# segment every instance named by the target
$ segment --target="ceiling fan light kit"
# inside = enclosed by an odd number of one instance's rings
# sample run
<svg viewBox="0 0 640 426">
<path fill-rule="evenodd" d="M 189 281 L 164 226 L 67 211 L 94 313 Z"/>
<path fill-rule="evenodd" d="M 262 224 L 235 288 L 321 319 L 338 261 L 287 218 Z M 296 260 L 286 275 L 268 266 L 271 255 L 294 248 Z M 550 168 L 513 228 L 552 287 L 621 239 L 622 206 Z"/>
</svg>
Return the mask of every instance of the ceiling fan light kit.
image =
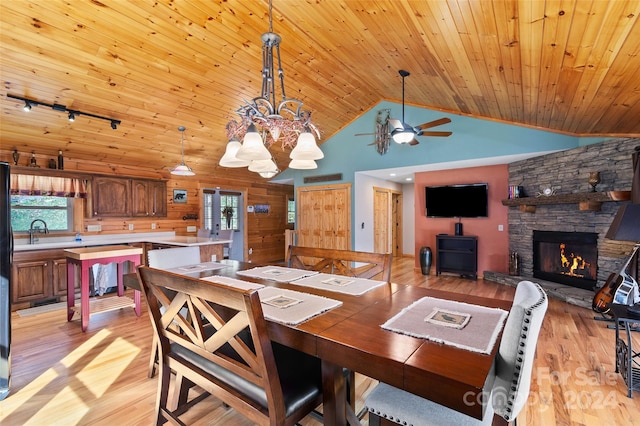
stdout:
<svg viewBox="0 0 640 426">
<path fill-rule="evenodd" d="M 297 99 L 285 97 L 284 74 L 281 66 L 280 49 L 281 36 L 273 32 L 272 1 L 269 0 L 269 31 L 260 36 L 263 44 L 262 85 L 261 96 L 245 102 L 236 112 L 240 117 L 240 121 L 232 120 L 227 123 L 226 128 L 227 137 L 230 142 L 218 165 L 225 167 L 241 167 L 240 162 L 232 161 L 233 158 L 246 162 L 250 171 L 258 172 L 262 177 L 273 177 L 279 170 L 268 148 L 278 141 L 283 149 L 292 148 L 291 159 L 316 160 L 325 157 L 317 145 L 316 138 L 321 138 L 317 128 L 311 121 L 311 112 L 303 109 L 303 102 Z M 274 165 L 268 172 L 259 171 L 265 163 L 251 167 L 252 162 L 268 160 Z M 279 80 L 281 100 L 276 102 L 276 84 Z M 236 145 L 231 143 L 232 140 L 243 141 L 241 147 L 234 152 Z M 292 168 L 300 163 L 292 162 L 295 166 L 288 165 Z"/>
</svg>

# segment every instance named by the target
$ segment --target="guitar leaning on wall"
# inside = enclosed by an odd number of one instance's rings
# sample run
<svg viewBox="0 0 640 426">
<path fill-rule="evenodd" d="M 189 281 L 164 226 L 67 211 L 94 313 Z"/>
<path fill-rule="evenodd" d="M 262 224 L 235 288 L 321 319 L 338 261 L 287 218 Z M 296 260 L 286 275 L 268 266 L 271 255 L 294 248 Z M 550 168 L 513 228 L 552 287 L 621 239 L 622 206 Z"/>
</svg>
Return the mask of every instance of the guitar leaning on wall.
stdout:
<svg viewBox="0 0 640 426">
<path fill-rule="evenodd" d="M 611 273 L 607 279 L 605 285 L 595 294 L 592 304 L 592 309 L 597 313 L 605 314 L 609 312 L 609 304 L 613 303 L 629 305 L 633 305 L 638 297 L 638 285 L 634 278 L 626 273 L 626 269 L 640 247 L 640 245 L 636 245 L 631 255 L 619 273 Z"/>
</svg>

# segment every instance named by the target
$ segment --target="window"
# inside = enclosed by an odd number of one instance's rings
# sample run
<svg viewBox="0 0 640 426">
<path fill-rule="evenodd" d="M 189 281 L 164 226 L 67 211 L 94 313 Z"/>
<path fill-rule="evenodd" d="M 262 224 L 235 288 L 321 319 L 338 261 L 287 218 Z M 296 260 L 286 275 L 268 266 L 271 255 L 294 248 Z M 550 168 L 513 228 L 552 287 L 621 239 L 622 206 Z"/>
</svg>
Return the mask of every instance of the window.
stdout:
<svg viewBox="0 0 640 426">
<path fill-rule="evenodd" d="M 221 195 L 220 199 L 221 203 L 221 230 L 225 230 L 229 229 L 238 230 L 238 203 L 239 197 L 235 195 Z"/>
<path fill-rule="evenodd" d="M 295 201 L 294 199 L 290 199 L 288 200 L 287 211 L 287 223 L 290 224 L 295 223 Z"/>
<path fill-rule="evenodd" d="M 33 196 L 11 195 L 11 221 L 13 232 L 28 232 L 33 221 L 37 219 L 43 220 L 47 225 L 48 231 L 59 231 L 61 232 L 73 230 L 73 208 L 74 198 L 50 196 Z M 43 224 L 39 224 L 41 228 Z"/>
</svg>

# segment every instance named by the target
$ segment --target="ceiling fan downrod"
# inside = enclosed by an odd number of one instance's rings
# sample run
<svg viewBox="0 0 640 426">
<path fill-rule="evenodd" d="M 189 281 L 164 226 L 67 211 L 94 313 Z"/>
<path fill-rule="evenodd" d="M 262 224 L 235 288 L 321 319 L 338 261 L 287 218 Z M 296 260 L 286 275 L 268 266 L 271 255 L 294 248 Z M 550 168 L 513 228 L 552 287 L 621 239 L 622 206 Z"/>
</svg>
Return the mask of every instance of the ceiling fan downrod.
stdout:
<svg viewBox="0 0 640 426">
<path fill-rule="evenodd" d="M 402 78 L 402 122 L 404 126 L 405 120 L 405 77 L 409 76 L 410 72 L 401 69 L 400 71 L 399 69 L 399 74 Z"/>
</svg>

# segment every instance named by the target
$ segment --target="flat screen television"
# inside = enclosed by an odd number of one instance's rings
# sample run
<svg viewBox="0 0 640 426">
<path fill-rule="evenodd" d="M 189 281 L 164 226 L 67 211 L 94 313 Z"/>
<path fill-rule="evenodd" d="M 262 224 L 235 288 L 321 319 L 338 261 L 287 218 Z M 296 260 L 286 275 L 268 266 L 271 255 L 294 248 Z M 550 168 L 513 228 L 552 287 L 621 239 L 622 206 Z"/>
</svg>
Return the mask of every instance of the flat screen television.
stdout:
<svg viewBox="0 0 640 426">
<path fill-rule="evenodd" d="M 464 184 L 441 186 L 429 186 L 425 188 L 426 202 L 426 217 L 454 218 L 469 218 L 488 217 L 488 183 L 478 183 L 476 184 Z"/>
</svg>

